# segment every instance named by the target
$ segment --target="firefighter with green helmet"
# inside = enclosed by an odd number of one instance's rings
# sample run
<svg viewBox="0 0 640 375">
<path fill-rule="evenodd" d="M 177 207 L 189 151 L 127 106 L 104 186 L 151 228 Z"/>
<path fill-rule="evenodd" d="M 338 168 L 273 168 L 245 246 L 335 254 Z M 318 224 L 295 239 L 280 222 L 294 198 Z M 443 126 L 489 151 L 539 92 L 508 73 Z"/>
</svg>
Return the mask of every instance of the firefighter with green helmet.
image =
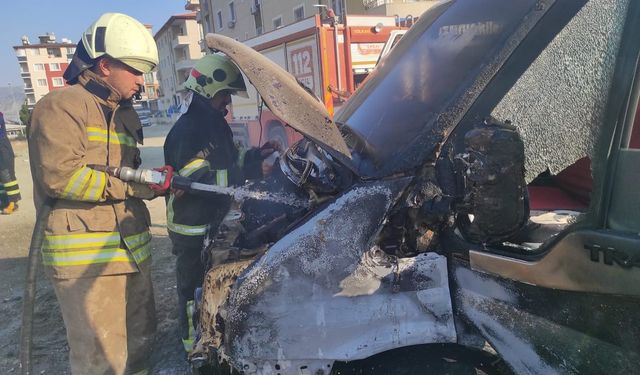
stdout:
<svg viewBox="0 0 640 375">
<path fill-rule="evenodd" d="M 236 147 L 231 130 L 225 118 L 232 95 L 247 97 L 245 82 L 239 69 L 225 55 L 213 54 L 203 57 L 196 63 L 184 85 L 189 92 L 188 98 L 190 102 L 186 113 L 182 114 L 167 136 L 164 145 L 165 164 L 172 166 L 177 173 L 197 182 L 225 186 L 242 184 L 247 179 L 262 178 L 262 161 L 280 146 L 269 142 L 259 148 L 254 148 L 244 152 Z M 176 271 L 180 330 L 185 350 L 190 353 L 194 337 L 193 317 L 195 289 L 201 286 L 205 275 L 205 267 L 201 255 L 205 238 L 215 238 L 220 224 L 230 208 L 231 201 L 229 196 L 205 197 L 173 190 L 167 199 L 167 226 L 176 259 Z"/>
<path fill-rule="evenodd" d="M 42 255 L 45 271 L 52 281 L 65 323 L 70 350 L 69 357 L 72 374 L 147 374 L 149 370 L 149 357 L 156 326 L 154 299 L 150 273 L 151 257 L 150 218 L 143 199 L 152 199 L 157 194 L 145 185 L 124 182 L 106 173 L 106 167 L 139 167 L 140 154 L 137 144 L 142 143 L 142 127 L 132 104 L 132 97 L 143 88 L 143 74 L 151 71 L 158 63 L 158 53 L 154 39 L 142 23 L 124 14 L 106 12 L 86 30 L 64 75 L 70 86 L 50 92 L 35 105 L 29 132 L 29 150 L 34 186 L 34 200 L 37 211 L 51 205 L 43 237 Z"/>
</svg>

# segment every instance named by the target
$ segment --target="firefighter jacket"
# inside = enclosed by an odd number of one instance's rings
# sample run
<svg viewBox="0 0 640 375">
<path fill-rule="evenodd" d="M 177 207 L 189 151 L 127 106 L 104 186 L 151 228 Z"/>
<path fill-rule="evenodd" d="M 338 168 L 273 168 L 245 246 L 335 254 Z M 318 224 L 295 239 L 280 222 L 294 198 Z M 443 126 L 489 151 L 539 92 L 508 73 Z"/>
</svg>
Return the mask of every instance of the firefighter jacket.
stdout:
<svg viewBox="0 0 640 375">
<path fill-rule="evenodd" d="M 164 146 L 165 164 L 172 166 L 177 173 L 198 182 L 225 186 L 241 184 L 245 178 L 256 178 L 261 176 L 259 150 L 253 148 L 247 152 L 239 151 L 234 143 L 232 132 L 222 113 L 212 108 L 206 98 L 194 94 L 188 111 L 179 118 L 166 138 Z M 171 193 L 167 202 L 167 225 L 170 237 L 174 243 L 178 242 L 186 246 L 202 246 L 203 240 L 211 224 L 217 224 L 230 208 L 230 197 L 220 195 L 212 196 L 205 196 L 187 193 L 178 198 Z"/>
<path fill-rule="evenodd" d="M 0 139 L 5 138 L 7 137 L 6 126 L 4 115 L 1 111 L 0 114 Z"/>
<path fill-rule="evenodd" d="M 7 136 L 6 127 L 4 116 L 2 112 L 0 112 L 0 170 L 8 170 L 13 169 L 14 158 L 15 158 L 11 144 Z M 2 188 L 1 183 L 0 188 Z"/>
<path fill-rule="evenodd" d="M 137 168 L 141 162 L 136 143 L 142 143 L 142 128 L 130 101 L 122 101 L 116 91 L 90 71 L 85 71 L 79 78 L 78 84 L 51 92 L 39 101 L 34 110 L 29 135 L 29 147 L 34 185 L 34 201 L 38 210 L 48 196 L 56 200 L 46 225 L 42 254 L 45 267 L 54 278 L 75 278 L 138 272 L 141 265 L 150 260 L 150 218 L 147 208 L 141 199 L 130 196 L 132 189 L 126 183 L 99 170 L 97 166 L 130 167 Z"/>
</svg>

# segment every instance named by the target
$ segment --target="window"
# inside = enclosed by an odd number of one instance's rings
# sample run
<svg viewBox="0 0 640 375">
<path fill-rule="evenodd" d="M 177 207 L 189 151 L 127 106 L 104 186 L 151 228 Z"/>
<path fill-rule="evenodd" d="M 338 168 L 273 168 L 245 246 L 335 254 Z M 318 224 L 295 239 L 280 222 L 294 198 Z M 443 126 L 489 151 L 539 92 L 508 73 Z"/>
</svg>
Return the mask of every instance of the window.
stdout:
<svg viewBox="0 0 640 375">
<path fill-rule="evenodd" d="M 36 63 L 38 64 L 34 64 L 34 70 L 39 71 L 44 71 L 44 64 L 40 63 Z"/>
<path fill-rule="evenodd" d="M 47 53 L 49 56 L 58 57 L 62 57 L 60 48 L 47 48 Z"/>
<path fill-rule="evenodd" d="M 255 25 L 256 35 L 261 35 L 263 32 L 263 28 L 262 17 L 260 9 L 260 5 L 258 1 L 254 0 L 254 1 L 251 5 L 251 13 L 252 13 Z"/>
<path fill-rule="evenodd" d="M 304 17 L 304 5 L 301 5 L 301 6 L 294 8 L 293 12 L 294 16 L 294 20 L 297 21 L 302 20 Z"/>
<path fill-rule="evenodd" d="M 37 79 L 37 85 L 40 87 L 46 87 L 47 85 L 47 80 L 45 79 Z"/>
<path fill-rule="evenodd" d="M 526 177 L 528 185 L 529 206 L 531 210 L 530 221 L 541 226 L 528 232 L 519 246 L 535 249 L 571 223 L 584 219 L 584 213 L 590 211 L 593 191 L 593 179 L 602 179 L 602 171 L 596 176 L 591 168 L 593 163 L 602 163 L 602 155 L 594 152 L 598 140 L 607 135 L 604 121 L 617 60 L 608 57 L 617 55 L 626 14 L 620 9 L 613 13 L 604 2 L 584 8 L 566 25 L 529 66 L 492 111 L 491 116 L 500 119 L 508 119 L 517 128 L 524 143 Z M 625 208 L 609 216 L 609 224 L 617 230 L 637 230 L 640 226 L 640 220 L 634 224 L 630 220 L 633 216 Z M 580 25 L 598 23 L 606 32 L 590 34 L 588 43 L 585 39 L 585 29 Z M 625 177 L 617 176 L 617 181 L 629 182 L 631 168 Z M 532 107 L 530 103 L 539 103 L 540 98 L 554 98 Z M 574 59 L 562 60 L 565 56 L 580 56 Z"/>
<path fill-rule="evenodd" d="M 339 16 L 342 15 L 343 15 L 343 1 L 341 0 L 340 1 L 336 0 L 332 0 L 331 3 L 332 3 L 331 7 L 335 12 L 335 14 Z"/>
<path fill-rule="evenodd" d="M 282 27 L 282 16 L 278 16 L 278 17 L 273 19 L 273 28 L 276 29 Z"/>
<path fill-rule="evenodd" d="M 227 5 L 229 5 L 229 11 L 230 21 L 236 21 L 235 9 L 234 2 L 231 2 Z"/>
<path fill-rule="evenodd" d="M 53 83 L 53 86 L 56 87 L 60 87 L 64 86 L 64 83 L 62 78 L 60 77 L 56 77 L 52 79 Z"/>
<path fill-rule="evenodd" d="M 205 33 L 209 33 L 214 31 L 212 29 L 211 27 L 211 23 L 209 17 L 208 17 L 206 18 L 205 19 Z"/>
<path fill-rule="evenodd" d="M 32 48 L 34 49 L 30 49 L 31 53 L 31 55 L 38 56 L 36 55 L 40 55 L 40 49 L 38 48 Z"/>
<path fill-rule="evenodd" d="M 51 71 L 59 71 L 61 70 L 60 67 L 59 63 L 50 63 L 49 66 Z"/>
<path fill-rule="evenodd" d="M 74 54 L 75 52 L 75 47 L 70 47 L 66 48 L 67 55 L 68 54 Z"/>
<path fill-rule="evenodd" d="M 222 11 L 218 11 L 217 14 L 217 29 L 219 30 L 223 28 L 222 19 Z"/>
</svg>

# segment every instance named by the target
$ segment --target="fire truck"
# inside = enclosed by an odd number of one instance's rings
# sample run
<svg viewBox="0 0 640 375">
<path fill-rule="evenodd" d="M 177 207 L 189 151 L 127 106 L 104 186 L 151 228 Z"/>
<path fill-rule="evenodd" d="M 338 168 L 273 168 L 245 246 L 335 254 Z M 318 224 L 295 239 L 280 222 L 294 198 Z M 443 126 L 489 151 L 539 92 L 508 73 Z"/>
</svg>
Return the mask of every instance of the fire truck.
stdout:
<svg viewBox="0 0 640 375">
<path fill-rule="evenodd" d="M 338 23 L 335 18 L 324 18 L 316 15 L 245 41 L 244 43 L 258 51 L 288 71 L 323 103 L 331 115 L 336 111 L 374 68 L 387 41 L 398 30 L 406 30 L 408 26 L 399 24 L 396 17 L 378 16 L 347 16 L 344 23 Z M 297 132 L 289 127 L 262 105 L 262 101 L 253 87 L 248 85 L 249 99 L 235 97 L 229 121 L 235 139 L 244 146 L 257 146 L 269 140 L 278 140 L 284 148 L 301 138 Z"/>
</svg>

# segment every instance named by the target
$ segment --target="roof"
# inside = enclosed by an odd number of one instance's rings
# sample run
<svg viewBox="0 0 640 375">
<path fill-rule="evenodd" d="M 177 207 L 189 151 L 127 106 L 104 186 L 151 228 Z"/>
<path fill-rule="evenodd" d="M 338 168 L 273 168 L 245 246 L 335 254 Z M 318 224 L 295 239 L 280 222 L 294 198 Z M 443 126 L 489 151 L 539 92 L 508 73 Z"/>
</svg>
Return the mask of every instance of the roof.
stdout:
<svg viewBox="0 0 640 375">
<path fill-rule="evenodd" d="M 177 20 L 195 20 L 196 18 L 196 12 L 191 12 L 187 13 L 179 14 L 171 16 L 155 34 L 153 39 L 157 39 L 160 34 L 161 34 L 167 29 Z"/>
<path fill-rule="evenodd" d="M 47 48 L 68 47 L 75 47 L 77 43 L 37 43 L 39 44 L 35 44 L 21 45 L 13 46 L 14 49 L 25 48 Z"/>
</svg>

